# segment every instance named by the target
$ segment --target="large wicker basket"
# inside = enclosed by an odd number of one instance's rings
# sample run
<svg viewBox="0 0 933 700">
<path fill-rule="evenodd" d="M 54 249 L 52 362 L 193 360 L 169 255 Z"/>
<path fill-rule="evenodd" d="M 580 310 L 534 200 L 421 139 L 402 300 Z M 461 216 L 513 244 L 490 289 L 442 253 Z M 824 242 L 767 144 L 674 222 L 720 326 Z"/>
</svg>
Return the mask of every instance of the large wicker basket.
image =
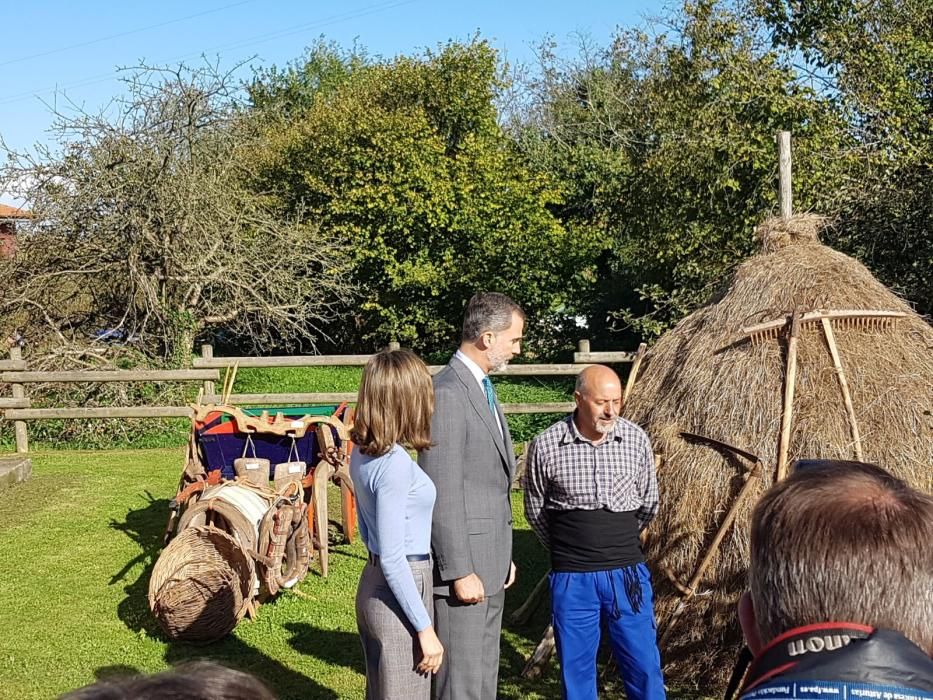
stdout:
<svg viewBox="0 0 933 700">
<path fill-rule="evenodd" d="M 164 549 L 153 570 L 149 585 L 148 597 L 150 609 L 169 639 L 204 643 L 217 640 L 232 631 L 243 615 L 251 598 L 255 576 L 253 561 L 230 535 L 215 527 L 186 527 Z"/>
</svg>

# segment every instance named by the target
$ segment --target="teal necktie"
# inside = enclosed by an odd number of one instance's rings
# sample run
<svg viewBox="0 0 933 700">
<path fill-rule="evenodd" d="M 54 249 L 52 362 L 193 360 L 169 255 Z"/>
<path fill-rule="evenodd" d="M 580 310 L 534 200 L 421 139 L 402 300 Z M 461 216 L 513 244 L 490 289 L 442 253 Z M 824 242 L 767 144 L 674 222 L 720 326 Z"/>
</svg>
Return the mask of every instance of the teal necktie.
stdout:
<svg viewBox="0 0 933 700">
<path fill-rule="evenodd" d="M 496 415 L 495 400 L 495 392 L 491 381 L 488 376 L 485 376 L 482 381 L 483 387 L 484 388 L 488 404 L 494 416 Z"/>
</svg>

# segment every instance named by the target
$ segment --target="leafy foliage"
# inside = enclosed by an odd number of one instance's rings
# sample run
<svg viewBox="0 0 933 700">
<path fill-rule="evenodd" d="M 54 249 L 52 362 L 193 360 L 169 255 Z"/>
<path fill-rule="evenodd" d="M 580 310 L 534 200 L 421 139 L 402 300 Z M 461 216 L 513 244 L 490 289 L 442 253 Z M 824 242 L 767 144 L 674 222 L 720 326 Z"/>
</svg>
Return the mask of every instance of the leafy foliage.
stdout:
<svg viewBox="0 0 933 700">
<path fill-rule="evenodd" d="M 674 29 L 653 36 L 638 30 L 621 31 L 607 50 L 582 45 L 578 58 L 568 62 L 558 59 L 552 45 L 543 47 L 540 76 L 529 82 L 533 110 L 512 127 L 529 158 L 566 185 L 567 194 L 556 212 L 569 228 L 594 232 L 608 243 L 599 268 L 598 294 L 589 310 L 590 327 L 598 331 L 607 318 L 614 316 L 642 336 L 655 336 L 707 298 L 731 267 L 752 251 L 752 227 L 776 207 L 776 151 L 772 136 L 779 129 L 793 130 L 796 143 L 795 186 L 805 194 L 823 174 L 822 154 L 834 144 L 833 120 L 823 100 L 811 89 L 795 84 L 792 68 L 760 44 L 750 20 L 713 2 L 688 3 L 674 19 Z M 806 207 L 811 200 L 805 196 L 798 206 Z"/>
<path fill-rule="evenodd" d="M 0 258 L 0 307 L 7 315 L 3 325 L 14 323 L 35 346 L 46 336 L 59 345 L 81 342 L 97 329 L 113 329 L 135 339 L 152 354 L 183 364 L 188 361 L 196 335 L 219 328 L 240 338 L 244 346 L 258 347 L 298 337 L 313 344 L 333 304 L 349 296 L 347 286 L 338 276 L 343 250 L 311 225 L 274 211 L 243 184 L 255 148 L 229 76 L 208 66 L 196 70 L 140 68 L 128 77 L 128 93 L 111 112 L 99 114 L 61 114 L 57 126 L 60 151 L 41 146 L 36 153 L 10 153 L 0 179 L 27 183 L 24 194 L 38 224 L 20 234 L 16 256 Z"/>
<path fill-rule="evenodd" d="M 551 319 L 541 337 L 551 336 L 588 286 L 592 264 L 588 239 L 569 233 L 547 208 L 560 200 L 562 194 L 550 176 L 530 170 L 498 124 L 494 99 L 505 84 L 498 72 L 496 55 L 486 42 L 477 40 L 467 44 L 452 43 L 422 56 L 375 61 L 357 54 L 337 55 L 325 45 L 312 49 L 305 63 L 258 77 L 251 90 L 256 107 L 268 115 L 268 146 L 257 165 L 256 187 L 274 194 L 289 213 L 302 212 L 323 231 L 342 237 L 352 254 L 352 281 L 364 289 L 364 300 L 333 333 L 346 343 L 382 344 L 394 339 L 426 351 L 449 347 L 457 338 L 464 303 L 475 291 L 495 289 L 512 295 L 535 318 Z"/>
<path fill-rule="evenodd" d="M 798 69 L 818 85 L 840 115 L 848 147 L 835 156 L 844 161 L 844 168 L 831 187 L 818 193 L 821 209 L 836 214 L 838 222 L 832 242 L 865 262 L 887 283 L 918 304 L 920 312 L 933 312 L 933 6 L 926 0 L 823 0 L 801 3 L 784 0 L 757 0 L 754 6 L 771 31 L 775 44 L 799 53 L 805 61 Z"/>
</svg>

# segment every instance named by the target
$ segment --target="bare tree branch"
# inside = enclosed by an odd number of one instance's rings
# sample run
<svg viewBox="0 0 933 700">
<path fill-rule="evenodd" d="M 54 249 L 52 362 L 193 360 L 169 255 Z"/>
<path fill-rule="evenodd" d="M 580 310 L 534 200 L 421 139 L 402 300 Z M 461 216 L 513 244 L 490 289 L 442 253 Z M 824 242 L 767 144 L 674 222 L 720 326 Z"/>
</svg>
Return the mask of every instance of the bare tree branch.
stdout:
<svg viewBox="0 0 933 700">
<path fill-rule="evenodd" d="M 264 148 L 238 102 L 240 93 L 230 74 L 208 65 L 198 69 L 137 67 L 127 75 L 128 95 L 102 114 L 91 115 L 73 107 L 55 114 L 59 150 L 42 147 L 31 153 L 10 153 L 0 172 L 0 183 L 27 183 L 23 193 L 37 221 L 22 231 L 16 257 L 0 261 L 0 307 L 12 310 L 2 325 L 16 328 L 49 327 L 62 342 L 65 319 L 83 318 L 86 334 L 100 328 L 119 328 L 142 337 L 150 351 L 167 357 L 186 358 L 197 335 L 218 326 L 256 346 L 300 340 L 314 345 L 321 327 L 352 294 L 340 272 L 347 256 L 340 243 L 294 217 L 287 219 L 267 207 L 264 196 L 250 190 L 246 183 L 257 149 Z"/>
</svg>

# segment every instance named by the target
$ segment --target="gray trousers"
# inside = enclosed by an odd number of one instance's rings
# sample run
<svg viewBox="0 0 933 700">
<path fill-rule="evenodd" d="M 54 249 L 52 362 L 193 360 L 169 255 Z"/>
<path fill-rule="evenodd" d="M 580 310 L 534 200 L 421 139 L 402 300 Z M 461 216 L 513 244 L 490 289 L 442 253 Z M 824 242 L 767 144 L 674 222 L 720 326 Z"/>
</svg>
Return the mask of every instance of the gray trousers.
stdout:
<svg viewBox="0 0 933 700">
<path fill-rule="evenodd" d="M 416 631 L 410 624 L 387 583 L 379 565 L 371 562 L 364 567 L 356 597 L 356 613 L 358 629 L 363 649 L 366 672 L 366 700 L 430 700 L 431 678 L 420 675 L 415 669 L 422 657 Z M 432 561 L 427 560 L 418 562 L 409 562 L 415 582 L 430 615 L 432 611 Z"/>
<path fill-rule="evenodd" d="M 477 604 L 463 604 L 455 598 L 435 596 L 435 627 L 440 640 L 445 649 L 444 661 L 435 678 L 435 697 L 439 700 L 495 700 L 497 696 L 501 627 L 505 595 L 505 591 L 501 589 L 498 593 Z"/>
</svg>

